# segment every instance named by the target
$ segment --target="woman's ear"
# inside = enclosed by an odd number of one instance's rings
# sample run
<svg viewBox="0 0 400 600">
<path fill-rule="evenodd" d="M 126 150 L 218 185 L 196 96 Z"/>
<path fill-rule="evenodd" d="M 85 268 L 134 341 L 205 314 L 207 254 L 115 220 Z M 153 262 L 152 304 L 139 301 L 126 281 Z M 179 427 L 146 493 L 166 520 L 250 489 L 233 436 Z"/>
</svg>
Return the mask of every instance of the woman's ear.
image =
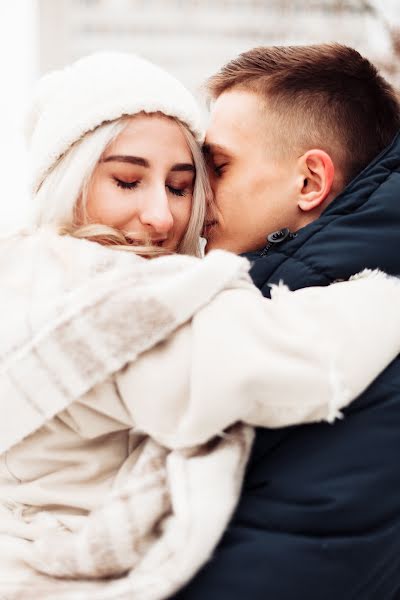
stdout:
<svg viewBox="0 0 400 600">
<path fill-rule="evenodd" d="M 325 151 L 318 149 L 311 149 L 301 156 L 299 165 L 302 178 L 302 185 L 297 203 L 300 210 L 307 212 L 311 211 L 321 206 L 331 192 L 335 171 L 332 159 Z"/>
</svg>

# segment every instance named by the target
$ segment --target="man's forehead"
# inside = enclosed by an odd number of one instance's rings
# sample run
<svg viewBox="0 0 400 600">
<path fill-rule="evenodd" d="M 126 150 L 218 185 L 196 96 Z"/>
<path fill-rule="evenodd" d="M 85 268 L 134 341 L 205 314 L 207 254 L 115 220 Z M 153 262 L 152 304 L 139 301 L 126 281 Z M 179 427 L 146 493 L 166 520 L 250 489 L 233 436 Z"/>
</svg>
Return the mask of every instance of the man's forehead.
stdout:
<svg viewBox="0 0 400 600">
<path fill-rule="evenodd" d="M 266 124 L 267 118 L 261 101 L 254 93 L 235 89 L 223 93 L 217 98 L 212 107 L 209 125 L 206 137 L 206 146 L 214 153 L 218 151 L 221 153 L 231 152 L 232 148 L 246 144 L 254 144 L 255 140 L 260 138 L 261 131 L 266 129 Z"/>
</svg>

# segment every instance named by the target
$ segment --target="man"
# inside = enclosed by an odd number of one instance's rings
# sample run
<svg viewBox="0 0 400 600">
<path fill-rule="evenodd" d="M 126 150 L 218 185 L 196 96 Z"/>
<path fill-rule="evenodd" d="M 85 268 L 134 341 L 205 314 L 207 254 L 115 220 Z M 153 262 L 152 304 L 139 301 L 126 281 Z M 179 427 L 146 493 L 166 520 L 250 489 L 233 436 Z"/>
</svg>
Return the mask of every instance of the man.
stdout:
<svg viewBox="0 0 400 600">
<path fill-rule="evenodd" d="M 335 280 L 346 279 L 365 268 L 380 269 L 397 276 L 400 272 L 400 108 L 395 92 L 370 63 L 352 49 L 338 45 L 254 49 L 237 57 L 210 80 L 209 88 L 214 104 L 205 148 L 212 172 L 215 206 L 207 221 L 208 249 L 223 248 L 248 255 L 252 263 L 252 279 L 267 297 L 272 284 L 282 280 L 292 289 L 314 285 L 328 285 Z M 396 360 L 345 413 L 344 419 L 334 425 L 321 424 L 276 430 L 258 430 L 239 505 L 227 531 L 212 559 L 177 598 L 181 600 L 266 600 L 400 599 L 400 360 Z"/>
</svg>

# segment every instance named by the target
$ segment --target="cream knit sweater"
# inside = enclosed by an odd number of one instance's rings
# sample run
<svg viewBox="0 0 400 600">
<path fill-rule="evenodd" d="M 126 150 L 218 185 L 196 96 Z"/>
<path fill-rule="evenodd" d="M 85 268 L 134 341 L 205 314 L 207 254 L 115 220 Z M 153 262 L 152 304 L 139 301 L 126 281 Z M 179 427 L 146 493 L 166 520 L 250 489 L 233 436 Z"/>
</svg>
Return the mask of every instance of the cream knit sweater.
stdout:
<svg viewBox="0 0 400 600">
<path fill-rule="evenodd" d="M 265 300 L 249 281 L 247 261 L 224 252 L 213 252 L 202 260 L 177 255 L 149 261 L 88 242 L 59 236 L 48 229 L 11 236 L 0 241 L 0 257 L 2 333 L 0 340 L 0 461 L 0 592 L 10 599 L 39 597 L 45 599 L 167 598 L 187 581 L 211 555 L 236 505 L 252 439 L 252 425 L 276 427 L 339 417 L 341 409 L 360 394 L 400 351 L 400 284 L 380 273 L 366 273 L 350 282 L 292 292 L 281 286 L 274 289 L 272 300 Z"/>
</svg>

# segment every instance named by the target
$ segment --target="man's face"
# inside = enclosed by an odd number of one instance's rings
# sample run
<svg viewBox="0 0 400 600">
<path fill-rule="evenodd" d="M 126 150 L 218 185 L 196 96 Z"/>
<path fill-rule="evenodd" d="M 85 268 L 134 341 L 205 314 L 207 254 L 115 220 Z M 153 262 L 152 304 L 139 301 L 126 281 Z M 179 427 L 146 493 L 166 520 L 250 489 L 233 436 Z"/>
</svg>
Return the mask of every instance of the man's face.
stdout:
<svg viewBox="0 0 400 600">
<path fill-rule="evenodd" d="M 296 202 L 299 186 L 299 175 L 296 169 L 296 157 L 289 158 L 279 151 L 279 132 L 273 116 L 268 117 L 268 112 L 254 93 L 238 90 L 224 92 L 214 103 L 205 148 L 210 167 L 211 179 L 216 205 L 209 210 L 205 232 L 205 236 L 208 240 L 207 251 L 216 248 L 222 248 L 238 253 L 256 250 L 266 245 L 266 235 L 283 227 L 288 227 L 293 230 L 298 228 L 300 212 Z"/>
</svg>

